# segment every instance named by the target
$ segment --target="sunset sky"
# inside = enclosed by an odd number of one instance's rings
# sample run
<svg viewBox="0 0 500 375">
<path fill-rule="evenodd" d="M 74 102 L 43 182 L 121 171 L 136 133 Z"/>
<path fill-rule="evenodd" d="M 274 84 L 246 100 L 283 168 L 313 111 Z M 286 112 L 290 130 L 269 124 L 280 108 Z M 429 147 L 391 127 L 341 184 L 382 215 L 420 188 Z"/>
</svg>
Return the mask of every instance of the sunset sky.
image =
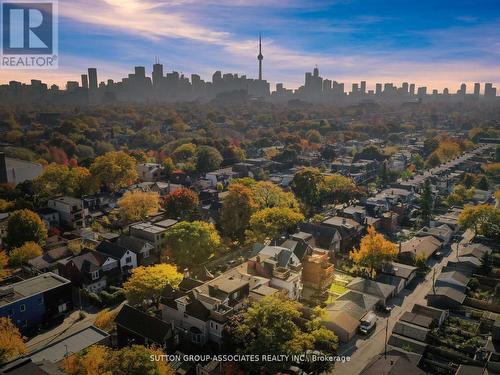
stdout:
<svg viewBox="0 0 500 375">
<path fill-rule="evenodd" d="M 421 0 L 417 1 L 395 0 L 344 0 L 334 1 L 270 0 L 203 0 L 59 0 L 59 71 L 0 71 L 0 83 L 12 80 L 27 81 L 32 78 L 62 85 L 68 80 L 78 80 L 87 67 L 98 67 L 99 82 L 109 78 L 117 80 L 127 75 L 137 65 L 144 65 L 149 75 L 156 55 L 167 72 L 174 70 L 188 74 L 197 73 L 209 81 L 214 70 L 257 76 L 258 66 L 256 58 L 259 32 L 263 34 L 264 78 L 274 84 L 282 81 L 288 88 L 295 88 L 303 84 L 305 72 L 318 66 L 323 77 L 348 84 L 362 80 L 368 81 L 368 87 L 373 88 L 376 82 L 412 82 L 441 90 L 445 86 L 455 91 L 462 82 L 491 82 L 500 87 L 500 4 L 499 0 L 483 1 Z"/>
</svg>

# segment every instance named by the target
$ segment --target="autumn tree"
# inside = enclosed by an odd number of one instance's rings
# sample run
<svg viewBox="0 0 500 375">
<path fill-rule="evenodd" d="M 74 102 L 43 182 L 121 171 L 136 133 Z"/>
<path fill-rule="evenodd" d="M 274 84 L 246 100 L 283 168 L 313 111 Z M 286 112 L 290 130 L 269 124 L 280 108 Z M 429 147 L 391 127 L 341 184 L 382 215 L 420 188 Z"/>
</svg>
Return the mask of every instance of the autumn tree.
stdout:
<svg viewBox="0 0 500 375">
<path fill-rule="evenodd" d="M 96 316 L 94 321 L 94 325 L 99 328 L 107 332 L 111 332 L 113 329 L 113 325 L 115 317 L 116 319 L 117 312 L 109 310 L 110 309 L 105 309 L 100 311 L 96 314 Z"/>
<path fill-rule="evenodd" d="M 188 222 L 184 221 L 176 224 L 166 233 L 165 240 L 168 249 L 173 255 L 178 263 L 184 266 L 193 266 L 204 262 L 210 257 L 221 244 L 221 240 L 219 235 L 213 224 L 200 221 Z"/>
<path fill-rule="evenodd" d="M 33 187 L 36 193 L 41 200 L 52 198 L 61 195 L 66 195 L 76 197 L 81 197 L 84 195 L 95 193 L 98 187 L 89 170 L 83 167 L 76 167 L 70 168 L 65 165 L 52 163 L 46 167 L 41 175 L 35 179 Z"/>
<path fill-rule="evenodd" d="M 273 238 L 285 232 L 296 228 L 298 223 L 304 220 L 304 216 L 300 213 L 292 209 L 288 208 L 272 207 L 274 208 L 267 208 L 256 212 L 251 216 L 250 223 L 250 229 L 255 237 L 261 240 L 265 238 Z"/>
<path fill-rule="evenodd" d="M 191 143 L 187 143 L 181 145 L 176 148 L 172 154 L 173 160 L 177 163 L 181 162 L 182 163 L 189 161 L 196 156 L 196 145 L 195 145 Z"/>
<path fill-rule="evenodd" d="M 241 162 L 245 159 L 245 154 L 244 150 L 237 146 L 231 145 L 224 149 L 222 154 L 223 158 L 223 165 L 232 165 Z"/>
<path fill-rule="evenodd" d="M 299 210 L 299 205 L 297 200 L 292 192 L 285 192 L 282 188 L 271 182 L 267 181 L 260 181 L 262 182 L 257 182 L 251 186 L 252 195 L 258 209 L 273 208 L 273 207 L 286 208 L 291 208 L 295 210 Z"/>
<path fill-rule="evenodd" d="M 370 275 L 373 275 L 373 271 L 381 266 L 382 263 L 391 260 L 397 253 L 397 245 L 385 239 L 383 235 L 377 232 L 371 225 L 368 229 L 368 233 L 361 240 L 360 247 L 350 252 L 350 258 L 359 265 L 368 267 L 370 271 Z"/>
<path fill-rule="evenodd" d="M 47 230 L 45 225 L 39 216 L 34 212 L 27 209 L 14 211 L 10 216 L 7 222 L 7 243 L 11 248 L 18 247 L 30 241 L 40 244 L 44 243 L 47 236 Z"/>
<path fill-rule="evenodd" d="M 482 204 L 483 205 L 471 206 L 466 206 L 459 216 L 458 223 L 462 229 L 474 229 L 475 234 L 479 234 L 499 240 L 500 238 L 500 209 L 490 205 Z"/>
<path fill-rule="evenodd" d="M 163 200 L 162 205 L 169 217 L 177 219 L 178 217 L 182 220 L 193 220 L 199 216 L 199 200 L 197 194 L 191 190 L 186 188 L 182 188 L 168 194 Z"/>
<path fill-rule="evenodd" d="M 297 197 L 301 201 L 310 208 L 318 206 L 321 202 L 322 192 L 324 182 L 324 178 L 318 169 L 314 168 L 303 168 L 295 174 L 290 186 Z"/>
<path fill-rule="evenodd" d="M 27 348 L 23 339 L 17 327 L 11 322 L 10 318 L 6 317 L 0 317 L 0 365 L 27 352 Z"/>
<path fill-rule="evenodd" d="M 231 319 L 223 334 L 224 344 L 228 351 L 234 351 L 241 354 L 264 355 L 296 354 L 303 353 L 309 350 L 318 350 L 330 353 L 337 348 L 337 339 L 335 335 L 321 326 L 311 324 L 302 326 L 297 323 L 302 317 L 301 312 L 302 304 L 279 297 L 268 296 L 253 304 L 246 310 L 242 310 Z M 247 373 L 261 373 L 265 366 L 266 373 L 277 373 L 280 369 L 287 368 L 292 362 L 286 361 L 284 362 L 258 362 L 246 367 Z"/>
<path fill-rule="evenodd" d="M 209 172 L 215 170 L 220 167 L 223 160 L 223 158 L 220 153 L 216 148 L 209 146 L 200 146 L 197 150 L 197 161 L 196 163 L 197 171 L 203 173 Z"/>
<path fill-rule="evenodd" d="M 0 281 L 7 277 L 10 273 L 9 269 L 7 268 L 8 266 L 9 258 L 6 252 L 4 251 L 0 251 Z"/>
<path fill-rule="evenodd" d="M 346 177 L 338 174 L 333 174 L 324 178 L 324 183 L 322 189 L 322 194 L 325 199 L 329 202 L 340 203 L 346 203 L 353 199 L 357 199 L 362 198 L 363 194 L 351 178 Z"/>
<path fill-rule="evenodd" d="M 9 264 L 12 266 L 20 266 L 25 263 L 29 260 L 42 255 L 42 248 L 36 243 L 31 241 L 25 243 L 21 246 L 11 250 L 9 256 Z"/>
<path fill-rule="evenodd" d="M 251 215 L 256 210 L 256 204 L 251 189 L 239 183 L 234 183 L 229 186 L 229 192 L 223 200 L 219 219 L 222 232 L 233 239 L 238 239 L 240 240 L 244 238 L 245 230 L 248 228 Z"/>
<path fill-rule="evenodd" d="M 448 197 L 446 197 L 445 201 L 449 206 L 460 205 L 464 204 L 466 201 L 470 200 L 474 196 L 475 188 L 473 187 L 469 189 L 468 189 L 463 185 L 459 184 L 454 186 L 453 192 L 448 195 Z"/>
<path fill-rule="evenodd" d="M 166 286 L 169 285 L 176 289 L 183 277 L 177 270 L 176 267 L 170 264 L 163 263 L 147 267 L 142 266 L 133 269 L 132 274 L 128 280 L 124 283 L 123 287 L 128 301 L 132 304 L 139 304 L 146 300 L 150 300 L 157 304 L 162 293 Z"/>
<path fill-rule="evenodd" d="M 90 171 L 93 177 L 95 178 L 99 185 L 104 187 L 113 192 L 130 185 L 136 181 L 138 177 L 136 169 L 136 160 L 123 151 L 112 151 L 96 158 L 90 167 Z"/>
<path fill-rule="evenodd" d="M 152 215 L 157 214 L 160 204 L 159 195 L 154 192 L 130 191 L 132 192 L 126 192 L 118 201 L 118 205 L 121 217 L 129 222 L 143 220 Z"/>
<path fill-rule="evenodd" d="M 163 169 L 162 173 L 166 179 L 170 179 L 171 176 L 175 169 L 175 165 L 172 159 L 173 158 L 168 157 L 164 159 L 162 163 Z"/>
</svg>

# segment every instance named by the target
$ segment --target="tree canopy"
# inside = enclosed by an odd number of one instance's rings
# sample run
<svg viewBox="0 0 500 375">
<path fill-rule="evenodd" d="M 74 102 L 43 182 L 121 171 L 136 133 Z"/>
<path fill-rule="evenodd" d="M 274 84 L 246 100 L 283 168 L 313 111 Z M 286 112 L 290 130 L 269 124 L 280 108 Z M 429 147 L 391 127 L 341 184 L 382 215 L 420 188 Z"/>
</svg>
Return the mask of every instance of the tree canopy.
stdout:
<svg viewBox="0 0 500 375">
<path fill-rule="evenodd" d="M 37 243 L 29 241 L 31 242 L 25 242 L 22 246 L 15 248 L 10 251 L 9 258 L 9 264 L 12 266 L 20 266 L 25 263 L 29 260 L 42 255 L 42 248 Z"/>
<path fill-rule="evenodd" d="M 136 160 L 123 151 L 112 151 L 96 158 L 90 167 L 90 171 L 93 177 L 95 178 L 99 185 L 104 187 L 111 191 L 116 191 L 124 187 L 126 187 L 134 183 L 138 177 L 136 169 Z"/>
<path fill-rule="evenodd" d="M 176 219 L 180 218 L 182 220 L 193 220 L 199 216 L 199 202 L 198 195 L 190 189 L 182 188 L 170 193 L 164 198 L 162 204 L 169 217 Z"/>
<path fill-rule="evenodd" d="M 6 317 L 0 317 L 0 365 L 23 354 L 27 351 L 26 345 L 17 327 L 11 322 L 10 318 Z"/>
<path fill-rule="evenodd" d="M 223 201 L 219 219 L 221 228 L 223 233 L 231 238 L 240 240 L 244 238 L 245 230 L 249 227 L 250 217 L 257 207 L 251 189 L 239 183 L 234 183 L 229 186 L 229 192 Z"/>
<path fill-rule="evenodd" d="M 250 223 L 250 228 L 256 238 L 260 239 L 269 238 L 273 238 L 282 233 L 295 229 L 298 223 L 304 220 L 304 215 L 290 208 L 272 207 L 257 211 L 251 216 Z"/>
<path fill-rule="evenodd" d="M 45 225 L 39 216 L 34 212 L 27 209 L 15 211 L 9 216 L 7 223 L 7 243 L 12 248 L 22 246 L 25 242 L 29 242 L 31 241 L 42 245 L 47 237 L 47 230 Z"/>
<path fill-rule="evenodd" d="M 484 204 L 483 205 L 471 206 L 465 206 L 463 211 L 459 215 L 458 223 L 462 229 L 473 229 L 476 234 L 480 234 L 495 239 L 500 240 L 500 209 L 490 205 Z"/>
<path fill-rule="evenodd" d="M 130 191 L 132 192 L 126 192 L 118 201 L 118 205 L 121 217 L 125 220 L 130 222 L 135 221 L 143 220 L 152 215 L 156 214 L 160 206 L 159 201 L 160 201 L 158 193 L 154 192 Z"/>
</svg>

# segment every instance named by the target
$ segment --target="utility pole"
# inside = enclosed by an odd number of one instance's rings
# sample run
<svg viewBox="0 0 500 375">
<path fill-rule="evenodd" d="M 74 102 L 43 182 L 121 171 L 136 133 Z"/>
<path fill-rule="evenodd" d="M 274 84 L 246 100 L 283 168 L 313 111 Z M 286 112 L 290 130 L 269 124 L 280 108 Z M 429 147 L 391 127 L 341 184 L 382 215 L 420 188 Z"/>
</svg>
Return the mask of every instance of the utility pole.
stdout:
<svg viewBox="0 0 500 375">
<path fill-rule="evenodd" d="M 384 359 L 387 359 L 387 351 L 388 333 L 388 328 L 389 316 L 386 321 L 385 335 L 384 352 Z"/>
<path fill-rule="evenodd" d="M 435 268 L 433 268 L 432 286 L 434 295 L 436 294 L 435 289 Z"/>
</svg>

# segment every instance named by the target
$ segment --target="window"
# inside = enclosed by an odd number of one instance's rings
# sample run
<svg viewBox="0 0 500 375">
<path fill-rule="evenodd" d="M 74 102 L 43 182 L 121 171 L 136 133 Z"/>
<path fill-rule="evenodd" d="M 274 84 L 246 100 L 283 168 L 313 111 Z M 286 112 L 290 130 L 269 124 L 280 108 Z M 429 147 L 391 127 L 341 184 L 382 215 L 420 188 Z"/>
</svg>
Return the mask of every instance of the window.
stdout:
<svg viewBox="0 0 500 375">
<path fill-rule="evenodd" d="M 60 304 L 58 307 L 59 314 L 60 313 L 67 311 L 67 303 L 62 303 L 64 304 Z"/>
<path fill-rule="evenodd" d="M 191 333 L 191 340 L 193 343 L 200 344 L 202 343 L 202 335 L 198 333 Z"/>
<path fill-rule="evenodd" d="M 147 258 L 151 255 L 150 254 L 149 250 L 145 250 L 143 253 L 143 258 Z"/>
<path fill-rule="evenodd" d="M 132 261 L 132 257 L 128 256 L 130 257 L 128 257 L 125 259 L 126 263 L 131 263 Z"/>
<path fill-rule="evenodd" d="M 98 270 L 93 272 L 92 271 L 91 276 L 92 280 L 97 280 L 99 277 L 99 272 Z"/>
<path fill-rule="evenodd" d="M 23 304 L 21 305 L 20 306 L 20 312 L 22 312 L 26 311 L 26 306 L 27 305 Z"/>
</svg>

